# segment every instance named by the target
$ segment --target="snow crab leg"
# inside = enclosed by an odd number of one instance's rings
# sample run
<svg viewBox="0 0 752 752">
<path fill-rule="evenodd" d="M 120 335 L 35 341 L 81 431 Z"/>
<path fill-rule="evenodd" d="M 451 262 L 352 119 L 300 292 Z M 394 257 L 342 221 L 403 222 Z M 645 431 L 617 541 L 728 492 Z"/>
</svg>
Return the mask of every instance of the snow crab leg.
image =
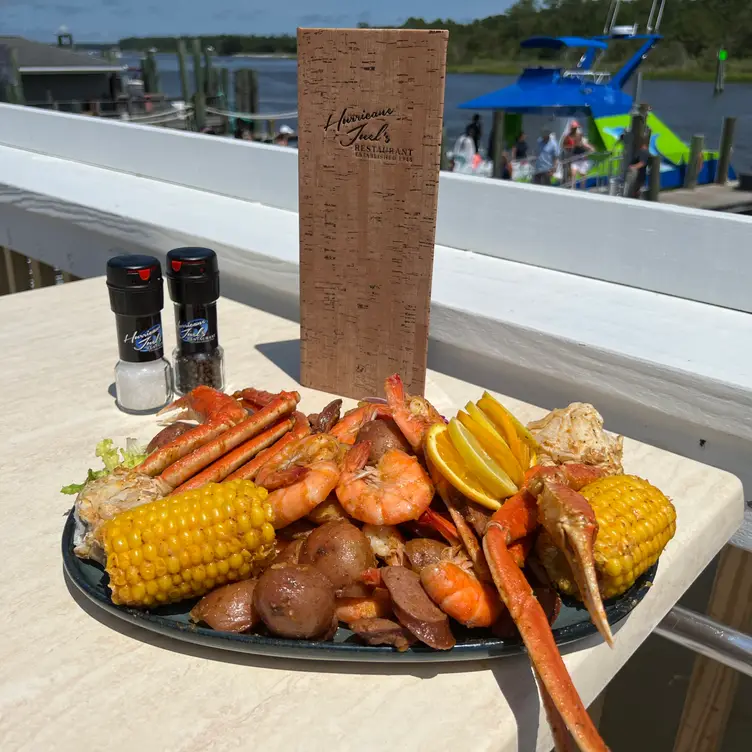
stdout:
<svg viewBox="0 0 752 752">
<path fill-rule="evenodd" d="M 531 586 L 510 553 L 509 546 L 543 524 L 565 552 L 579 583 L 587 584 L 590 596 L 587 602 L 593 621 L 611 645 L 612 639 L 597 587 L 586 574 L 593 565 L 592 542 L 597 532 L 597 524 L 588 503 L 567 485 L 551 480 L 553 473 L 532 474 L 527 489 L 520 492 L 506 502 L 490 519 L 483 541 L 483 548 L 494 582 L 522 637 L 542 686 L 553 705 L 581 750 L 588 752 L 603 752 L 608 749 L 591 720 L 572 682 L 556 644 L 544 611 L 534 594 Z M 595 585 L 594 593 L 589 587 Z"/>
<path fill-rule="evenodd" d="M 151 454 L 135 470 L 153 477 L 160 474 L 169 466 L 188 454 L 209 442 L 248 417 L 246 410 L 233 398 L 210 387 L 198 386 L 188 394 L 176 400 L 161 410 L 158 415 L 170 414 L 164 421 L 170 423 L 185 419 L 198 421 L 199 425 L 183 434 Z"/>
</svg>

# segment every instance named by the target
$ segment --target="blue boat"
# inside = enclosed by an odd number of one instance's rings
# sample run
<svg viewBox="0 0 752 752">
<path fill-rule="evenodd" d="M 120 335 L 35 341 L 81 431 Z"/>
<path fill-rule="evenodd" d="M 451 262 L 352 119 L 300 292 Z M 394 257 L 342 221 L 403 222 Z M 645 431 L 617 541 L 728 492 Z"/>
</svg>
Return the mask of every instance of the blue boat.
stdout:
<svg viewBox="0 0 752 752">
<path fill-rule="evenodd" d="M 487 110 L 503 113 L 503 138 L 505 145 L 511 145 L 523 128 L 522 118 L 526 115 L 539 115 L 565 118 L 577 116 L 586 122 L 588 139 L 598 154 L 614 155 L 619 162 L 624 143 L 623 137 L 628 130 L 637 104 L 633 95 L 624 90 L 650 52 L 663 37 L 657 31 L 666 1 L 654 0 L 645 33 L 638 33 L 638 26 L 615 26 L 621 0 L 612 1 L 603 35 L 590 38 L 571 36 L 552 37 L 542 36 L 532 37 L 521 42 L 522 49 L 582 50 L 582 54 L 575 68 L 537 66 L 525 68 L 514 84 L 463 103 L 459 108 L 478 111 Z M 661 158 L 661 189 L 683 187 L 691 150 L 652 110 L 647 112 L 646 123 L 650 133 L 649 152 Z M 593 66 L 611 44 L 619 41 L 635 41 L 639 43 L 638 49 L 616 73 L 597 72 Z M 585 181 L 585 187 L 591 188 L 600 184 L 613 173 L 615 158 L 596 160 Z M 704 150 L 698 173 L 697 184 L 706 184 L 715 181 L 719 152 Z M 729 179 L 736 179 L 734 168 L 729 168 Z"/>
</svg>

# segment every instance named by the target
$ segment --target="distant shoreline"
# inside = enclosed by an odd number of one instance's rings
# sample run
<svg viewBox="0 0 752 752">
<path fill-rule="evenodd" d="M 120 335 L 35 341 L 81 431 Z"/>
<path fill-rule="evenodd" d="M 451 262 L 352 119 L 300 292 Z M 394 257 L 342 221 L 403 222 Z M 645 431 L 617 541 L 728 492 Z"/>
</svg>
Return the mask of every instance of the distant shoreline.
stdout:
<svg viewBox="0 0 752 752">
<path fill-rule="evenodd" d="M 485 60 L 474 63 L 447 65 L 447 73 L 470 75 L 493 75 L 518 76 L 526 65 L 536 65 L 531 61 L 522 62 Z M 714 82 L 716 74 L 714 70 L 691 68 L 678 68 L 674 67 L 658 68 L 642 67 L 644 80 L 680 81 L 689 82 Z M 725 82 L 731 84 L 736 83 L 745 84 L 752 83 L 752 60 L 743 59 L 735 61 L 735 67 L 726 71 Z M 238 53 L 228 57 L 236 59 L 273 59 L 296 60 L 298 55 L 285 53 Z M 122 49 L 122 54 L 143 55 L 142 51 Z M 164 54 L 176 54 L 171 52 Z"/>
</svg>

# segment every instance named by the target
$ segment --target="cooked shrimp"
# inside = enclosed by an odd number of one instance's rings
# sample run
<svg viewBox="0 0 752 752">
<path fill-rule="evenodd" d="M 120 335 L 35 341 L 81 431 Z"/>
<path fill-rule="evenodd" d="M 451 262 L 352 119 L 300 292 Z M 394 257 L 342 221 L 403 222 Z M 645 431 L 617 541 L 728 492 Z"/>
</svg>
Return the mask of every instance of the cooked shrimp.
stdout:
<svg viewBox="0 0 752 752">
<path fill-rule="evenodd" d="M 330 432 L 333 435 L 343 444 L 352 445 L 355 443 L 356 437 L 360 429 L 367 423 L 379 417 L 391 417 L 391 410 L 386 406 L 381 404 L 367 403 L 347 412 L 334 426 Z"/>
<path fill-rule="evenodd" d="M 405 391 L 403 382 L 398 374 L 387 378 L 385 382 L 385 393 L 392 417 L 405 437 L 416 452 L 422 451 L 423 440 L 429 428 L 436 423 L 445 423 L 444 419 L 428 401 L 421 397 L 408 395 Z"/>
<path fill-rule="evenodd" d="M 269 494 L 268 501 L 274 513 L 273 525 L 275 529 L 279 529 L 306 516 L 317 506 L 325 500 L 336 487 L 340 477 L 339 465 L 330 459 L 311 463 L 308 467 L 302 469 L 302 477 L 291 485 L 276 490 Z"/>
<path fill-rule="evenodd" d="M 307 467 L 313 462 L 325 460 L 337 461 L 341 456 L 341 449 L 338 441 L 329 434 L 315 434 L 302 437 L 283 446 L 269 458 L 267 462 L 261 466 L 257 473 L 255 483 L 265 487 L 272 483 L 272 478 L 286 471 L 290 471 L 297 467 Z M 278 481 L 274 484 L 280 486 Z"/>
<path fill-rule="evenodd" d="M 430 504 L 434 493 L 434 487 L 428 475 L 416 457 L 397 449 L 391 449 L 385 452 L 375 468 L 366 466 L 371 446 L 370 442 L 363 440 L 349 450 L 344 460 L 342 473 L 337 489 L 337 496 L 345 511 L 356 520 L 375 525 L 394 525 L 419 518 Z"/>
<path fill-rule="evenodd" d="M 503 607 L 496 589 L 491 585 L 481 582 L 472 574 L 470 561 L 459 557 L 444 560 L 423 568 L 420 573 L 421 583 L 426 592 L 442 611 L 462 624 L 471 628 L 491 626 L 501 615 Z"/>
</svg>

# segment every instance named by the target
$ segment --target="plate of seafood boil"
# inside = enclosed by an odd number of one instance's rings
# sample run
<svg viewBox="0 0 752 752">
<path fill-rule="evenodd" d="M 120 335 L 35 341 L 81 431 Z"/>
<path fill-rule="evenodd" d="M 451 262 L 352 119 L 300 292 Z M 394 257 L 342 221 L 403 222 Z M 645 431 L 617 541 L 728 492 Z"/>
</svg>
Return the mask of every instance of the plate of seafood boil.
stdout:
<svg viewBox="0 0 752 752">
<path fill-rule="evenodd" d="M 650 586 L 660 555 L 675 533 L 676 515 L 672 502 L 646 479 L 625 473 L 622 464 L 623 439 L 604 430 L 601 416 L 591 404 L 574 403 L 525 426 L 489 392 L 445 418 L 424 398 L 407 394 L 399 375 L 385 380 L 384 394 L 343 413 L 341 400 L 334 400 L 318 414 L 306 414 L 298 392 L 269 393 L 250 388 L 229 395 L 201 385 L 162 410 L 165 425 L 144 448 L 131 439 L 122 451 L 106 439 L 96 447 L 105 468 L 90 472 L 85 482 L 62 490 L 77 495 L 63 533 L 63 558 L 69 578 L 95 603 L 129 622 L 183 640 L 231 650 L 285 657 L 361 661 L 430 661 L 480 659 L 528 651 L 542 685 L 551 688 L 570 681 L 556 646 L 599 632 L 609 645 L 617 638 L 610 628 L 634 609 Z"/>
</svg>

